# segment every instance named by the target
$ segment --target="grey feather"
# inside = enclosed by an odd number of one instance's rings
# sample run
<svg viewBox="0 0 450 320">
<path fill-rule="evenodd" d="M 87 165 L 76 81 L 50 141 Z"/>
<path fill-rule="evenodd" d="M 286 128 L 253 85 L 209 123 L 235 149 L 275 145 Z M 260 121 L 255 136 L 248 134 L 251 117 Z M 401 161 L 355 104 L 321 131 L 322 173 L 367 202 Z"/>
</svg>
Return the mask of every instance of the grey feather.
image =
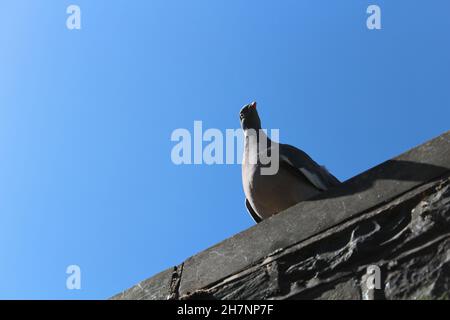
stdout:
<svg viewBox="0 0 450 320">
<path fill-rule="evenodd" d="M 286 164 L 297 170 L 307 178 L 314 186 L 320 190 L 324 191 L 329 189 L 340 184 L 340 181 L 330 173 L 326 169 L 325 167 L 319 165 L 310 157 L 303 151 L 298 149 L 297 148 L 287 144 L 279 144 L 280 165 Z"/>
<path fill-rule="evenodd" d="M 326 190 L 340 184 L 338 180 L 323 167 L 319 165 L 304 152 L 292 146 L 285 144 L 279 144 L 270 140 L 265 134 L 261 135 L 261 123 L 256 108 L 256 102 L 242 107 L 240 114 L 241 126 L 245 133 L 244 142 L 244 151 L 242 167 L 242 181 L 246 199 L 245 203 L 248 211 L 253 218 L 257 222 L 279 213 Z M 266 167 L 268 163 L 261 163 L 260 157 L 266 155 L 272 158 L 272 154 L 277 150 L 273 148 L 279 148 L 279 167 L 272 167 L 278 169 L 275 173 L 266 175 L 261 170 Z M 251 163 L 250 159 L 258 159 L 257 163 Z M 259 136 L 256 138 L 256 131 Z"/>
</svg>

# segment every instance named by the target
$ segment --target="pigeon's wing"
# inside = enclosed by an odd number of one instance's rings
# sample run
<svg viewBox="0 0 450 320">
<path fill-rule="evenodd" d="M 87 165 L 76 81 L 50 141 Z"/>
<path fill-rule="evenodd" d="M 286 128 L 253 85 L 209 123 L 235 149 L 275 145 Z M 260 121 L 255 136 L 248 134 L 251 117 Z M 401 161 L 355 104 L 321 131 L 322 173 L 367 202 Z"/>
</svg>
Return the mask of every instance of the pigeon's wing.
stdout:
<svg viewBox="0 0 450 320">
<path fill-rule="evenodd" d="M 320 190 L 324 191 L 330 188 L 340 184 L 340 181 L 335 177 L 324 167 L 319 165 L 310 157 L 304 152 L 290 145 L 284 144 L 279 144 L 280 165 L 287 165 L 295 169 L 308 179 L 307 180 Z"/>
<path fill-rule="evenodd" d="M 248 211 L 252 217 L 255 221 L 257 223 L 261 222 L 262 220 L 256 213 L 249 202 L 248 199 L 245 199 L 245 204 Z"/>
</svg>

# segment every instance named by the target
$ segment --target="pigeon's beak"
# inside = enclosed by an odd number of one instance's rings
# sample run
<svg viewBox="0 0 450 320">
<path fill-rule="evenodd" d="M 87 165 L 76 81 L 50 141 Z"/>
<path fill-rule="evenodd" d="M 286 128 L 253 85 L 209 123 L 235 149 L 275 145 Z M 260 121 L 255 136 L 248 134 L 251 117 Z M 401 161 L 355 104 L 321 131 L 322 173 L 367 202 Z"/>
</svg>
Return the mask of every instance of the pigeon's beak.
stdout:
<svg viewBox="0 0 450 320">
<path fill-rule="evenodd" d="M 252 108 L 256 109 L 256 105 L 257 105 L 255 101 L 251 103 L 250 106 Z"/>
</svg>

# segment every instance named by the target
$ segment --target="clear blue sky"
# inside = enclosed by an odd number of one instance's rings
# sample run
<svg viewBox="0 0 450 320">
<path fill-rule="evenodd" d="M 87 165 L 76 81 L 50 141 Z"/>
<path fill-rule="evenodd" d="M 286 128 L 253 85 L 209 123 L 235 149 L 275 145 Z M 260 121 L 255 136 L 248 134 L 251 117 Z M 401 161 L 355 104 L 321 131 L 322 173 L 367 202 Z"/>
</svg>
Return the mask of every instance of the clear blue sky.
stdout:
<svg viewBox="0 0 450 320">
<path fill-rule="evenodd" d="M 192 130 L 194 120 L 202 120 L 204 128 L 239 128 L 239 107 L 253 100 L 257 101 L 264 128 L 280 128 L 280 141 L 301 147 L 343 181 L 449 129 L 450 109 L 450 2 L 446 0 L 417 1 L 253 0 L 161 0 L 107 1 L 1 0 L 0 10 L 0 298 L 80 299 L 107 298 L 164 269 L 179 263 L 194 254 L 254 224 L 245 209 L 239 165 L 175 166 L 171 161 L 171 132 L 178 127 Z M 369 31 L 366 27 L 366 7 L 377 3 L 382 9 L 382 31 Z M 82 290 L 66 290 L 66 267 L 72 264 L 80 265 L 82 273 Z M 66 7 L 74 2 L 82 9 L 82 30 L 66 29 Z"/>
</svg>

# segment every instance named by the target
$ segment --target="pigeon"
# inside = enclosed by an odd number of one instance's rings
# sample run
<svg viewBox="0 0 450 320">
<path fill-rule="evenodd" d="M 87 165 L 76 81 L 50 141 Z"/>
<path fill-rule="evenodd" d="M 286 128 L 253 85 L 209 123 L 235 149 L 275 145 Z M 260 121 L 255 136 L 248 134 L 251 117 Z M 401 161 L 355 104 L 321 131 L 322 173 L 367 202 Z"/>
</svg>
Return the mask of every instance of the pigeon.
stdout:
<svg viewBox="0 0 450 320">
<path fill-rule="evenodd" d="M 257 223 L 278 213 L 300 202 L 310 198 L 342 183 L 324 167 L 319 165 L 303 151 L 293 146 L 275 142 L 268 138 L 261 128 L 261 122 L 256 109 L 256 101 L 244 106 L 240 112 L 241 127 L 244 132 L 244 151 L 242 165 L 242 180 L 245 197 L 245 204 L 250 214 Z M 278 149 L 278 171 L 273 174 L 262 174 L 262 169 L 269 166 L 266 162 L 260 160 L 263 155 L 268 156 L 272 162 L 271 153 L 275 153 Z"/>
</svg>

